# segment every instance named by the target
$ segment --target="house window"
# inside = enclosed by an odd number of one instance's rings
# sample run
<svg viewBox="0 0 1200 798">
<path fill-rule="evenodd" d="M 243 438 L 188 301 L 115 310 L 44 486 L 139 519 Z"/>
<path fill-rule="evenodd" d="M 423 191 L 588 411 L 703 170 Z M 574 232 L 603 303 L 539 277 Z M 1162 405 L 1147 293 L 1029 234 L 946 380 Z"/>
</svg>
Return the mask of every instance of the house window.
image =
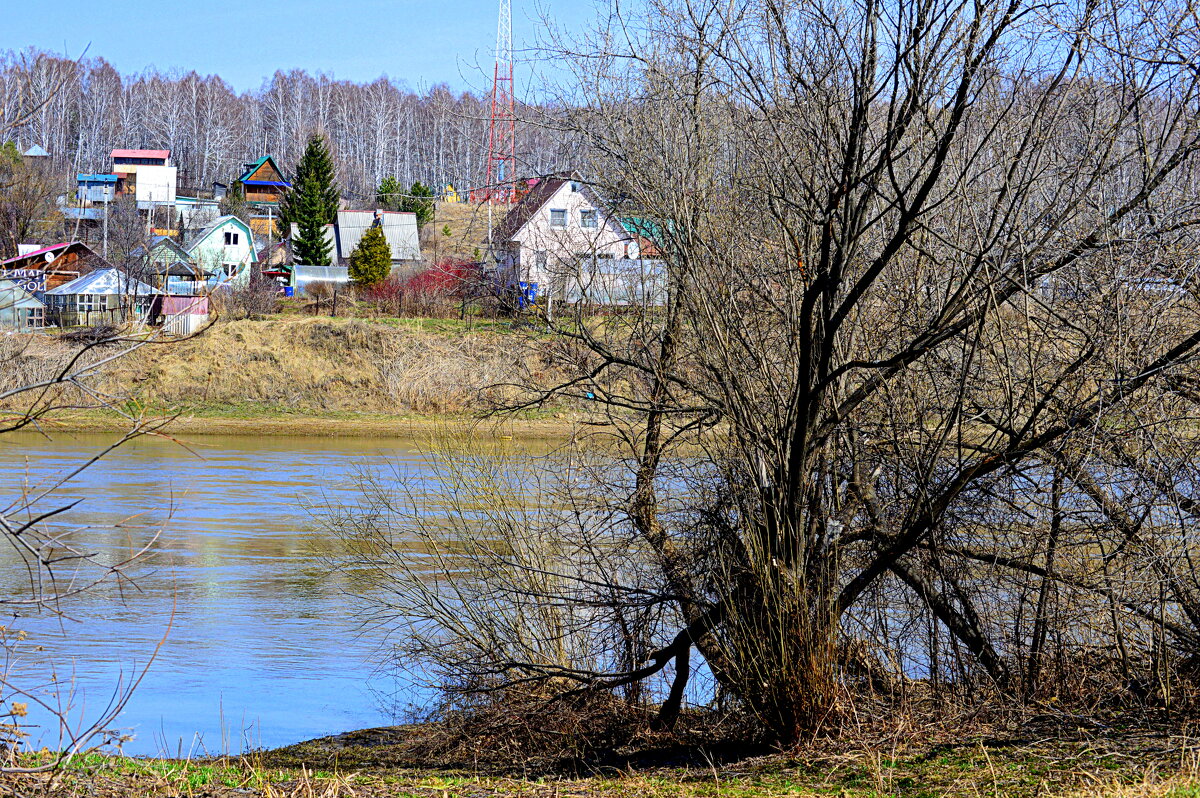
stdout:
<svg viewBox="0 0 1200 798">
<path fill-rule="evenodd" d="M 598 225 L 597 211 L 593 209 L 584 209 L 580 211 L 580 223 L 582 228 L 596 228 Z"/>
<path fill-rule="evenodd" d="M 536 268 L 540 271 L 544 271 L 547 266 L 547 252 L 544 250 L 540 250 L 535 252 L 535 262 Z"/>
<path fill-rule="evenodd" d="M 224 232 L 224 242 L 226 246 L 236 246 L 239 242 L 239 233 L 235 232 Z"/>
<path fill-rule="evenodd" d="M 564 228 L 567 226 L 567 213 L 566 209 L 551 209 L 550 214 L 550 221 L 551 227 Z"/>
<path fill-rule="evenodd" d="M 225 276 L 229 277 L 233 277 L 238 271 L 238 264 L 228 263 L 230 264 L 223 264 Z"/>
</svg>

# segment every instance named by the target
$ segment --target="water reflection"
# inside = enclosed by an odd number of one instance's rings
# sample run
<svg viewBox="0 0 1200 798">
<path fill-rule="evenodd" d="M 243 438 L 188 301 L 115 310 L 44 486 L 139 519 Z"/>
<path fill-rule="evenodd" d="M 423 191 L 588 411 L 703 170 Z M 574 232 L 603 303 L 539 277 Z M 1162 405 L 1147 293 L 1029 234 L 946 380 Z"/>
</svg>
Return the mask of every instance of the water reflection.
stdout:
<svg viewBox="0 0 1200 798">
<path fill-rule="evenodd" d="M 311 737 L 392 721 L 376 703 L 373 679 L 373 643 L 357 636 L 358 623 L 338 577 L 332 576 L 310 554 L 327 544 L 304 508 L 304 498 L 325 493 L 336 499 L 363 458 L 389 458 L 415 467 L 420 459 L 413 442 L 344 439 L 203 437 L 192 442 L 193 453 L 164 439 L 141 439 L 126 445 L 80 476 L 54 498 L 57 503 L 78 498 L 81 503 L 58 526 L 113 561 L 131 555 L 159 535 L 150 554 L 131 571 L 137 589 L 110 582 L 72 603 L 66 624 L 44 615 L 20 622 L 59 664 L 74 660 L 83 697 L 92 711 L 108 700 L 116 677 L 145 662 L 170 624 L 167 642 L 119 721 L 136 735 L 124 750 L 134 753 L 241 750 L 246 744 L 271 747 Z M 53 441 L 26 434 L 0 439 L 0 503 L 7 504 L 20 495 L 24 484 L 42 484 L 112 441 L 110 436 L 59 436 Z M 22 587 L 23 572 L 11 551 L 0 551 L 0 588 L 10 594 Z"/>
</svg>

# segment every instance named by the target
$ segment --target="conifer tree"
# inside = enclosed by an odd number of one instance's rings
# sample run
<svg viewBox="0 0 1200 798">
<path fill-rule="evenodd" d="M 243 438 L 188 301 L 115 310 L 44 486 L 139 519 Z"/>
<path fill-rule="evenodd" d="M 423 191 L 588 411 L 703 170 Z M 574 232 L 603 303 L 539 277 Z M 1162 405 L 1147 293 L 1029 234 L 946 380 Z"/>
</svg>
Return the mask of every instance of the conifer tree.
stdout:
<svg viewBox="0 0 1200 798">
<path fill-rule="evenodd" d="M 386 176 L 381 181 L 377 190 L 376 200 L 377 206 L 383 209 L 395 211 L 400 209 L 400 205 L 403 200 L 403 190 L 398 180 L 393 176 Z"/>
<path fill-rule="evenodd" d="M 407 196 L 403 197 L 398 210 L 415 213 L 418 228 L 422 228 L 428 221 L 432 220 L 435 208 L 433 191 L 427 186 L 418 181 L 413 183 Z"/>
<path fill-rule="evenodd" d="M 392 252 L 381 227 L 376 224 L 366 230 L 350 257 L 349 275 L 354 282 L 363 286 L 377 285 L 390 275 Z"/>
<path fill-rule="evenodd" d="M 335 182 L 335 168 L 324 137 L 313 133 L 298 164 L 292 188 L 280 205 L 280 224 L 283 235 L 290 233 L 291 224 L 295 223 L 298 229 L 293 244 L 296 262 L 311 265 L 331 265 L 331 244 L 326 240 L 324 226 L 335 221 L 339 199 L 339 192 Z"/>
</svg>

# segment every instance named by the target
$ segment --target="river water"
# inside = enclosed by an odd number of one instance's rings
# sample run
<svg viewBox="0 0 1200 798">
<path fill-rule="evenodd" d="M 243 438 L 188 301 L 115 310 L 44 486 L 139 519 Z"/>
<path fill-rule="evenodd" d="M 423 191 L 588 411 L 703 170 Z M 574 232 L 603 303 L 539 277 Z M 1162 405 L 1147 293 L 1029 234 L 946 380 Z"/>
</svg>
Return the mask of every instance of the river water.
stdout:
<svg viewBox="0 0 1200 798">
<path fill-rule="evenodd" d="M 341 581 L 312 555 L 329 544 L 307 508 L 314 499 L 345 497 L 358 464 L 390 461 L 420 469 L 421 455 L 412 441 L 316 438 L 196 436 L 185 447 L 163 439 L 139 438 L 112 452 L 61 489 L 44 508 L 78 499 L 79 505 L 54 523 L 87 549 L 118 560 L 152 542 L 150 552 L 131 570 L 132 584 L 107 583 L 67 603 L 67 621 L 46 614 L 19 619 L 15 625 L 31 635 L 15 673 L 29 680 L 53 664 L 61 680 L 73 675 L 77 717 L 92 717 L 106 705 L 117 682 L 141 671 L 165 634 L 165 642 L 117 722 L 131 738 L 122 747 L 131 754 L 235 753 L 250 748 L 278 746 L 326 734 L 394 722 L 393 679 L 377 668 L 382 659 L 376 642 L 360 633 L 354 606 Z M 0 503 L 7 505 L 31 486 L 46 483 L 113 441 L 113 436 L 56 434 L 53 439 L 24 434 L 0 439 Z M 25 573 L 11 549 L 0 550 L 0 590 L 11 597 L 27 585 Z M 30 714 L 44 726 L 30 741 L 56 745 L 58 729 L 35 711 Z M 415 687 L 401 696 L 418 704 L 429 696 Z"/>
</svg>

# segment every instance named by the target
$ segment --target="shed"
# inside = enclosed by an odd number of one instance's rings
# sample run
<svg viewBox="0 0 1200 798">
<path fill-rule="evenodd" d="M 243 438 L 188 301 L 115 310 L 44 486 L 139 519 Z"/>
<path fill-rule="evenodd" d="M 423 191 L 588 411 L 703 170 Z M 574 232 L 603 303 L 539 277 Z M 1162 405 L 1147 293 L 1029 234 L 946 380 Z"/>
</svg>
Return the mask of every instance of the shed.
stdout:
<svg viewBox="0 0 1200 798">
<path fill-rule="evenodd" d="M 45 322 L 44 304 L 18 284 L 8 280 L 0 280 L 0 329 L 23 331 L 43 327 Z"/>
<path fill-rule="evenodd" d="M 209 300 L 207 296 L 166 296 L 162 298 L 161 312 L 164 329 L 167 333 L 180 336 L 191 335 L 200 329 L 209 320 Z"/>
<path fill-rule="evenodd" d="M 119 323 L 127 320 L 146 321 L 150 316 L 157 298 L 162 292 L 115 268 L 97 270 L 45 292 L 48 319 L 60 326 L 87 326 L 103 323 Z"/>
</svg>

